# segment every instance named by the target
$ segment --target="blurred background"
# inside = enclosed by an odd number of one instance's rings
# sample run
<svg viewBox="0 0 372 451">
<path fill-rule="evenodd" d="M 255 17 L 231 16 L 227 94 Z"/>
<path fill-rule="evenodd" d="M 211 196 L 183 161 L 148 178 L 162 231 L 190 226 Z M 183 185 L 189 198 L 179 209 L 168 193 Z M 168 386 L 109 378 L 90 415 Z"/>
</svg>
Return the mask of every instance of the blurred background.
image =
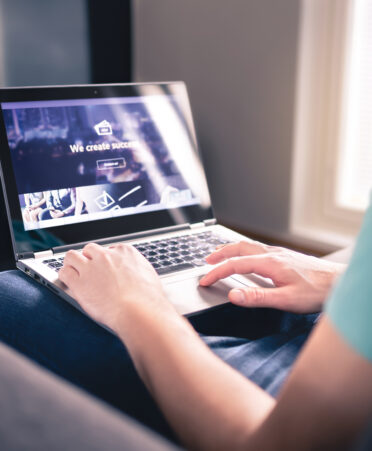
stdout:
<svg viewBox="0 0 372 451">
<path fill-rule="evenodd" d="M 206 168 L 216 215 L 219 221 L 252 237 L 321 255 L 353 243 L 367 204 L 372 170 L 372 134 L 369 126 L 372 112 L 372 2 L 365 0 L 239 0 L 155 0 L 0 0 L 0 85 L 5 86 L 184 80 L 188 87 L 201 150 Z M 8 267 L 11 255 L 5 215 L 1 214 L 0 268 Z"/>
</svg>

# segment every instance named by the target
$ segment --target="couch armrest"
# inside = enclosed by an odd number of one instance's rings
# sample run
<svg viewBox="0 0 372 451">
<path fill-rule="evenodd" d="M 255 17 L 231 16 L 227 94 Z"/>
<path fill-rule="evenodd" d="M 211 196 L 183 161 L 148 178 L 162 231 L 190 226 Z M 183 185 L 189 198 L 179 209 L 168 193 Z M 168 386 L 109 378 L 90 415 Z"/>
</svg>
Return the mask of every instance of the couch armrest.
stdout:
<svg viewBox="0 0 372 451">
<path fill-rule="evenodd" d="M 336 263 L 343 263 L 348 264 L 354 249 L 354 245 L 352 245 L 348 247 L 337 251 L 327 255 L 323 257 L 324 259 L 335 262 Z"/>
</svg>

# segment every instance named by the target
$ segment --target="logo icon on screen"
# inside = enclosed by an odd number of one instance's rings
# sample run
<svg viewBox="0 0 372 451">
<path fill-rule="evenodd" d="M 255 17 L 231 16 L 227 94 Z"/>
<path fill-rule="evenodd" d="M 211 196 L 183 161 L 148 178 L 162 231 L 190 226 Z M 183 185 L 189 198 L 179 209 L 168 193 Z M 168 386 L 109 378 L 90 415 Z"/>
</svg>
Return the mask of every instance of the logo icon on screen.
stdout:
<svg viewBox="0 0 372 451">
<path fill-rule="evenodd" d="M 106 135 L 112 135 L 112 129 L 111 124 L 106 120 L 104 120 L 94 126 L 94 128 L 97 134 L 101 136 Z"/>
<path fill-rule="evenodd" d="M 97 206 L 102 210 L 114 204 L 115 202 L 111 195 L 104 190 L 103 190 L 102 194 L 96 198 L 94 200 Z"/>
</svg>

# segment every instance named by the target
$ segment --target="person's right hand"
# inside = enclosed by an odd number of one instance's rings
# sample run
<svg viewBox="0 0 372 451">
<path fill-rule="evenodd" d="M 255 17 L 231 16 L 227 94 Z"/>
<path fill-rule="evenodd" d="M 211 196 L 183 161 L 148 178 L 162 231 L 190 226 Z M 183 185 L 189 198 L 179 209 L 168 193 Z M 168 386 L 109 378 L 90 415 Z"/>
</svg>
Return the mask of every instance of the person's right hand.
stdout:
<svg viewBox="0 0 372 451">
<path fill-rule="evenodd" d="M 208 264 L 214 264 L 223 263 L 213 269 L 200 280 L 200 286 L 209 286 L 221 279 L 234 274 L 249 274 L 253 273 L 271 279 L 276 286 L 272 288 L 249 287 L 238 289 L 232 289 L 229 293 L 229 300 L 236 305 L 248 307 L 269 307 L 299 313 L 308 313 L 320 311 L 324 302 L 335 279 L 345 269 L 345 265 L 331 262 L 283 248 L 270 246 L 254 241 L 244 241 L 237 243 L 222 246 L 206 258 Z"/>
</svg>

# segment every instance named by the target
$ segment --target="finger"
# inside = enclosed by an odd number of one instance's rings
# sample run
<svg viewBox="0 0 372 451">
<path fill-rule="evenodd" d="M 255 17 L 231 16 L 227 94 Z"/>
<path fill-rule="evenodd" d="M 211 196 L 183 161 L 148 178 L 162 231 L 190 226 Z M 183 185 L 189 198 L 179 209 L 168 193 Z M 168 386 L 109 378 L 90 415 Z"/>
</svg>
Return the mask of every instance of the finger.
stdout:
<svg viewBox="0 0 372 451">
<path fill-rule="evenodd" d="M 135 249 L 133 246 L 122 242 L 121 242 L 114 244 L 109 247 L 109 249 L 117 251 L 122 251 L 120 252 L 131 249 Z"/>
<path fill-rule="evenodd" d="M 269 246 L 259 242 L 255 241 L 242 241 L 237 243 L 227 244 L 223 247 L 219 248 L 207 257 L 206 256 L 206 261 L 211 264 L 216 264 L 225 260 L 229 258 L 234 257 L 260 254 L 267 253 Z"/>
<path fill-rule="evenodd" d="M 233 274 L 246 274 L 255 273 L 264 277 L 274 278 L 277 266 L 277 265 L 274 259 L 266 254 L 267 255 L 257 255 L 237 258 L 233 258 L 213 269 L 202 278 L 199 283 L 203 286 L 208 286 L 219 280 L 227 277 Z"/>
<path fill-rule="evenodd" d="M 64 265 L 73 267 L 80 275 L 80 269 L 87 263 L 88 259 L 83 255 L 79 252 L 74 250 L 71 250 L 66 253 L 64 260 Z"/>
<path fill-rule="evenodd" d="M 60 269 L 60 270 L 58 274 L 59 279 L 69 288 L 73 289 L 73 288 L 78 282 L 79 278 L 79 274 L 78 273 L 73 267 L 69 266 L 65 266 Z"/>
<path fill-rule="evenodd" d="M 111 246 L 110 245 L 109 251 L 112 252 L 118 256 L 119 255 L 121 259 L 125 256 L 129 258 L 133 258 L 133 256 L 137 254 L 142 256 L 140 257 L 145 258 L 135 247 L 129 244 L 125 243 L 118 243 L 118 244 Z"/>
<path fill-rule="evenodd" d="M 87 258 L 91 260 L 92 259 L 95 257 L 102 255 L 105 251 L 105 248 L 95 243 L 88 243 L 83 249 L 82 254 Z"/>
<path fill-rule="evenodd" d="M 246 288 L 232 289 L 229 293 L 228 297 L 233 304 L 244 307 L 265 307 L 281 309 L 286 309 L 290 295 L 288 287 L 272 288 L 248 287 Z"/>
</svg>

